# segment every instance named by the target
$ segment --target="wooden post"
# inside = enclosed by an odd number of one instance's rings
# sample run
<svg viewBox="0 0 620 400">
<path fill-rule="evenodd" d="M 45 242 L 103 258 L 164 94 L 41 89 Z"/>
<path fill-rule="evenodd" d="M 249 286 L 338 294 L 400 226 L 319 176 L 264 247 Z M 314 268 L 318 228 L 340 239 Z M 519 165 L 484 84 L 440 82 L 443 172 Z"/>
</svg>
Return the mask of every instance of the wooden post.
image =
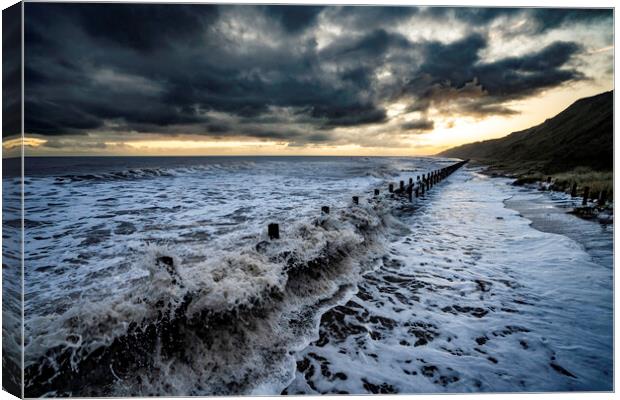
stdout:
<svg viewBox="0 0 620 400">
<path fill-rule="evenodd" d="M 419 197 L 419 186 L 415 188 L 415 196 L 416 198 Z"/>
<path fill-rule="evenodd" d="M 587 205 L 587 203 L 589 195 L 590 188 L 587 186 L 584 187 L 583 198 L 582 204 L 583 206 Z"/>
<path fill-rule="evenodd" d="M 374 195 L 377 196 L 381 193 L 380 192 L 379 189 L 374 189 Z"/>
<path fill-rule="evenodd" d="M 409 178 L 409 185 L 412 185 L 413 183 L 413 178 Z"/>
<path fill-rule="evenodd" d="M 321 209 L 322 213 L 329 214 L 330 212 L 330 208 L 327 206 L 322 206 Z"/>
<path fill-rule="evenodd" d="M 268 235 L 270 239 L 278 239 L 280 238 L 279 229 L 279 225 L 276 223 L 272 223 L 268 225 Z"/>
<path fill-rule="evenodd" d="M 389 192 L 392 193 L 393 191 L 393 185 L 391 182 L 389 185 Z"/>
<path fill-rule="evenodd" d="M 359 203 L 359 197 L 357 196 L 353 196 L 352 198 L 353 204 L 358 205 Z"/>
<path fill-rule="evenodd" d="M 412 197 L 413 191 L 413 186 L 411 185 L 409 185 L 407 189 L 409 200 L 410 201 L 414 200 L 413 199 L 413 195 Z"/>
<path fill-rule="evenodd" d="M 575 181 L 572 185 L 571 192 L 571 197 L 577 197 L 577 184 Z"/>
<path fill-rule="evenodd" d="M 402 179 L 400 182 L 400 188 L 401 192 L 404 191 L 404 182 Z"/>
<path fill-rule="evenodd" d="M 547 178 L 547 183 L 550 184 L 551 183 L 552 177 L 550 176 L 548 177 Z"/>
</svg>

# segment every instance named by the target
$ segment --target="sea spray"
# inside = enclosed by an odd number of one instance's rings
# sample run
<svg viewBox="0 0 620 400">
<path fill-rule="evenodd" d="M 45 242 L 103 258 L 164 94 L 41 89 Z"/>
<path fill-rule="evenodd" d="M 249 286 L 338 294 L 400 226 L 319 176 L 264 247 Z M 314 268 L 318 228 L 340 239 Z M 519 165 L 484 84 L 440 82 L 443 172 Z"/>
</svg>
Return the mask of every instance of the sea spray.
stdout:
<svg viewBox="0 0 620 400">
<path fill-rule="evenodd" d="M 290 227 L 280 241 L 269 241 L 263 236 L 251 236 L 234 252 L 221 250 L 213 253 L 203 261 L 187 265 L 169 247 L 145 246 L 142 267 L 149 275 L 120 295 L 98 303 L 81 302 L 63 314 L 40 322 L 45 326 L 27 346 L 26 372 L 27 394 L 31 396 L 76 394 L 88 396 L 135 394 L 232 394 L 249 393 L 257 385 L 284 385 L 292 377 L 290 368 L 282 369 L 296 344 L 313 335 L 321 311 L 346 297 L 346 293 L 353 290 L 360 275 L 374 267 L 373 258 L 382 253 L 389 224 L 398 229 L 390 214 L 394 203 L 383 197 L 362 205 L 345 208 Z"/>
<path fill-rule="evenodd" d="M 355 291 L 360 275 L 379 266 L 388 236 L 405 234 L 408 229 L 398 222 L 398 208 L 411 208 L 407 200 L 372 195 L 374 188 L 386 187 L 385 179 L 411 179 L 413 171 L 427 171 L 452 162 L 447 160 L 408 158 L 298 158 L 224 157 L 216 158 L 55 159 L 41 170 L 28 173 L 27 250 L 25 309 L 27 384 L 30 392 L 51 395 L 259 393 L 261 387 L 275 394 L 288 385 L 295 367 L 292 355 L 317 337 L 319 317 L 334 305 L 344 303 Z M 281 240 L 267 241 L 266 225 L 276 220 L 281 225 Z M 81 176 L 80 180 L 58 182 L 56 176 Z M 119 172 L 132 174 L 129 180 L 109 176 Z M 351 207 L 351 195 L 360 196 L 360 206 Z M 133 173 L 142 169 L 158 169 L 158 174 Z M 321 215 L 320 208 L 329 205 L 330 215 Z M 89 175 L 102 176 L 106 179 L 83 179 Z"/>
</svg>

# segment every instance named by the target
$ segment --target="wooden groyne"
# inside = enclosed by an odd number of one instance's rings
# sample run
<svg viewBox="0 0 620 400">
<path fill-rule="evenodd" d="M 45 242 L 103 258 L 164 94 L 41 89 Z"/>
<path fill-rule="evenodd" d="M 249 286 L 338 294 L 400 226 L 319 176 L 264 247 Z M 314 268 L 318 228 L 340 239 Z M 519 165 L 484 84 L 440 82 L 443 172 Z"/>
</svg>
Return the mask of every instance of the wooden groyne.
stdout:
<svg viewBox="0 0 620 400">
<path fill-rule="evenodd" d="M 391 198 L 398 196 L 408 196 L 410 201 L 423 195 L 436 185 L 467 163 L 470 160 L 468 159 L 446 167 L 434 170 L 421 176 L 417 175 L 415 181 L 411 176 L 406 185 L 404 180 L 400 180 L 399 187 L 395 189 L 393 183 L 388 183 L 388 192 Z M 272 240 L 280 238 L 279 224 L 271 222 L 268 226 L 268 237 Z M 360 196 L 352 196 L 352 204 L 357 206 L 360 202 Z M 326 206 L 321 206 L 321 212 L 325 214 L 329 214 L 330 207 Z M 380 193 L 380 189 L 374 189 L 374 195 L 369 197 L 377 197 Z"/>
<path fill-rule="evenodd" d="M 272 321 L 285 309 L 281 304 L 304 304 L 298 299 L 314 295 L 321 305 L 325 298 L 316 293 L 321 287 L 330 288 L 333 276 L 349 269 L 345 260 L 349 255 L 372 250 L 373 232 L 372 225 L 362 223 L 349 225 L 364 239 L 358 243 L 357 238 L 344 241 L 322 240 L 323 231 L 309 232 L 305 225 L 296 231 L 310 239 L 299 249 L 279 245 L 278 241 L 286 236 L 278 223 L 269 223 L 267 227 L 267 237 L 255 245 L 256 252 L 261 253 L 260 258 L 246 261 L 247 253 L 239 261 L 242 265 L 233 267 L 240 273 L 262 274 L 255 263 L 281 264 L 284 282 L 273 284 L 253 275 L 260 288 L 235 299 L 222 298 L 211 294 L 212 287 L 185 286 L 184 280 L 192 276 L 179 273 L 174 257 L 160 254 L 154 259 L 155 266 L 169 274 L 171 283 L 179 290 L 162 292 L 160 297 L 150 298 L 151 291 L 143 293 L 133 290 L 128 304 L 139 304 L 144 310 L 144 319 L 125 322 L 125 328 L 103 345 L 92 347 L 95 342 L 85 341 L 75 346 L 68 346 L 59 343 L 46 350 L 45 355 L 24 369 L 27 397 L 40 397 L 50 393 L 65 396 L 75 393 L 95 397 L 109 394 L 106 390 L 122 379 L 133 377 L 137 369 L 153 370 L 159 366 L 159 359 L 169 363 L 176 359 L 190 359 L 197 346 L 204 346 L 205 354 L 220 354 L 231 351 L 229 344 L 247 343 L 248 335 L 256 332 L 257 320 Z M 447 177 L 466 162 L 461 162 L 423 175 L 415 180 L 411 177 L 407 183 L 387 194 L 378 188 L 371 188 L 367 197 L 355 196 L 347 207 L 350 212 L 362 207 L 362 199 L 375 204 L 408 195 L 411 200 Z M 87 329 L 107 323 L 115 324 L 107 313 L 100 319 L 95 315 L 89 315 L 93 322 L 83 326 Z M 243 362 L 255 354 L 254 349 L 239 346 L 243 356 L 231 362 Z M 330 285 L 320 284 L 306 291 L 306 282 L 329 279 Z M 229 268 L 236 262 L 231 250 L 229 255 L 219 260 Z M 335 211 L 324 204 L 320 210 L 324 217 Z M 330 227 L 328 223 L 325 229 L 331 231 L 330 238 L 340 233 L 341 229 Z M 220 337 L 231 337 L 230 342 L 220 342 Z M 273 251 L 266 250 L 273 244 Z M 220 276 L 218 271 L 211 276 Z M 94 388 L 95 392 L 85 392 Z"/>
<path fill-rule="evenodd" d="M 569 213 L 573 214 L 586 219 L 598 218 L 601 223 L 613 223 L 613 207 L 608 207 L 608 197 L 610 194 L 606 188 L 597 192 L 593 191 L 588 185 L 581 188 L 574 182 L 571 186 L 570 196 L 573 198 L 578 198 L 579 188 L 581 192 L 581 206 L 575 206 Z M 550 178 L 546 183 L 551 184 Z"/>
<path fill-rule="evenodd" d="M 570 196 L 573 198 L 581 197 L 581 207 L 589 207 L 589 203 L 594 203 L 596 208 L 605 208 L 606 204 L 607 204 L 610 193 L 606 188 L 598 191 L 593 190 L 588 186 L 579 187 L 577 183 L 574 181 L 570 187 Z M 552 177 L 547 177 L 544 188 L 554 190 L 564 191 L 566 189 L 554 189 Z"/>
</svg>

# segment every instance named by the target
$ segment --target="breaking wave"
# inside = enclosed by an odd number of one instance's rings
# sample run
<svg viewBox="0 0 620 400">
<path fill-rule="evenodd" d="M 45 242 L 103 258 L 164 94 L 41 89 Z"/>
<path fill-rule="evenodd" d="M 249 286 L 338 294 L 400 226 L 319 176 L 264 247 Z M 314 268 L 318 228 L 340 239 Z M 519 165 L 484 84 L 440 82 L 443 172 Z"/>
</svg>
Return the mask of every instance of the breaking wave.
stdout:
<svg viewBox="0 0 620 400">
<path fill-rule="evenodd" d="M 185 264 L 173 246 L 146 245 L 137 262 L 144 275 L 122 293 L 105 301 L 78 303 L 63 314 L 38 318 L 28 323 L 25 368 L 26 394 L 31 397 L 46 395 L 62 396 L 76 394 L 83 396 L 130 395 L 218 395 L 251 393 L 258 387 L 275 387 L 281 390 L 292 379 L 295 368 L 292 353 L 317 337 L 320 314 L 337 304 L 346 301 L 354 293 L 357 281 L 364 272 L 372 270 L 385 250 L 386 235 L 393 229 L 405 229 L 392 215 L 395 202 L 380 196 L 358 206 L 345 207 L 331 214 L 323 214 L 307 222 L 298 222 L 281 240 L 269 241 L 264 234 L 237 238 L 246 245 L 235 251 L 216 251 L 203 261 Z"/>
<path fill-rule="evenodd" d="M 169 167 L 165 168 L 157 167 L 131 168 L 119 171 L 112 171 L 100 173 L 80 174 L 68 174 L 56 177 L 54 181 L 58 184 L 64 184 L 78 182 L 101 182 L 131 180 L 165 177 L 172 177 L 184 174 L 188 174 L 200 172 L 204 173 L 209 172 L 216 173 L 221 171 L 232 172 L 251 168 L 255 164 L 251 162 L 239 162 L 235 163 L 220 164 L 216 163 L 183 167 Z"/>
</svg>

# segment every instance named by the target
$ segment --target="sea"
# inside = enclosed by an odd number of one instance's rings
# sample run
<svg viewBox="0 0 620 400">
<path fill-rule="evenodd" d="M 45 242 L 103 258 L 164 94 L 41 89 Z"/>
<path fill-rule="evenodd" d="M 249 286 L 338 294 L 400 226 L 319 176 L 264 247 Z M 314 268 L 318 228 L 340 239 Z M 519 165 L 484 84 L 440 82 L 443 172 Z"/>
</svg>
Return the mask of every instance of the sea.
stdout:
<svg viewBox="0 0 620 400">
<path fill-rule="evenodd" d="M 132 396 L 508 392 L 613 391 L 613 225 L 582 220 L 565 212 L 580 202 L 564 194 L 513 186 L 510 179 L 486 176 L 481 167 L 466 165 L 418 197 L 389 193 L 388 187 L 450 165 L 459 160 L 430 157 L 26 157 L 24 182 L 24 357 L 26 396 Z M 4 253 L 14 257 L 15 237 L 19 237 L 20 221 L 4 218 Z M 3 177 L 5 203 L 18 199 L 20 177 Z M 3 276 L 15 276 L 19 263 L 3 262 Z M 268 237 L 268 224 L 278 223 L 280 239 Z M 9 318 L 3 327 L 5 336 L 12 332 Z"/>
</svg>

